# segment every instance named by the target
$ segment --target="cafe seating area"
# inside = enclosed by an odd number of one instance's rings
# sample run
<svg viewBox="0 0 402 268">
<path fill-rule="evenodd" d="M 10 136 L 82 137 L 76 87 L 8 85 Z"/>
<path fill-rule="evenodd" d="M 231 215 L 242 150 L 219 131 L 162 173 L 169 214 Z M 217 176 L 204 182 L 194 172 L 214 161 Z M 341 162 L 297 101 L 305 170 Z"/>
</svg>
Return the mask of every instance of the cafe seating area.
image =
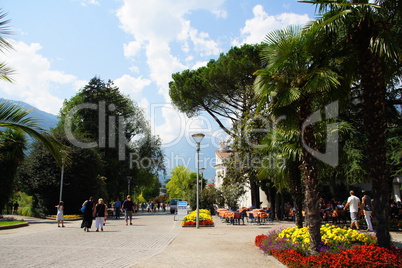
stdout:
<svg viewBox="0 0 402 268">
<path fill-rule="evenodd" d="M 221 208 L 216 210 L 216 215 L 218 215 L 222 222 L 227 224 L 238 225 L 255 224 L 259 225 L 272 223 L 271 215 L 268 208 L 259 209 L 249 208 L 242 208 L 235 211 L 228 209 Z"/>
</svg>

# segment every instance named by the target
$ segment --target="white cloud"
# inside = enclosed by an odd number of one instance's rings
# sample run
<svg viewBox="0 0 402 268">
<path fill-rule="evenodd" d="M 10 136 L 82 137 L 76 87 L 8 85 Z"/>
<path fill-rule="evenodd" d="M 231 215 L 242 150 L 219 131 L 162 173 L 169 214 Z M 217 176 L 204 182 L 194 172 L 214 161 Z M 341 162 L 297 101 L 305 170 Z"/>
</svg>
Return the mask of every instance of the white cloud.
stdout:
<svg viewBox="0 0 402 268">
<path fill-rule="evenodd" d="M 133 41 L 124 46 L 125 57 L 136 57 L 141 49 L 145 50 L 146 61 L 150 72 L 150 79 L 158 86 L 158 93 L 164 97 L 165 103 L 156 109 L 154 103 L 150 106 L 151 119 L 154 123 L 152 129 L 163 138 L 164 143 L 172 143 L 182 136 L 187 124 L 184 115 L 173 109 L 170 102 L 168 83 L 172 80 L 171 75 L 188 68 L 194 58 L 192 53 L 199 55 L 215 55 L 220 52 L 218 45 L 208 34 L 192 27 L 186 16 L 194 11 L 202 9 L 207 10 L 219 18 L 224 18 L 228 15 L 221 7 L 225 0 L 167 0 L 163 1 L 153 0 L 124 0 L 122 6 L 116 11 L 116 15 L 120 21 L 120 27 L 133 37 Z M 178 44 L 185 56 L 173 54 L 171 48 L 172 43 Z M 183 57 L 185 62 L 181 62 L 179 57 Z"/>
<path fill-rule="evenodd" d="M 124 56 L 128 58 L 136 56 L 139 52 L 141 48 L 142 45 L 141 42 L 137 41 L 133 41 L 126 44 L 124 44 Z"/>
<path fill-rule="evenodd" d="M 50 61 L 39 53 L 42 48 L 39 43 L 25 44 L 24 42 L 11 40 L 14 51 L 7 53 L 7 63 L 15 70 L 15 74 L 11 77 L 16 81 L 13 83 L 8 83 L 2 82 L 0 85 L 0 91 L 4 93 L 9 98 L 17 100 L 21 100 L 31 104 L 39 109 L 53 114 L 57 114 L 62 106 L 63 100 L 53 95 L 55 91 L 60 90 L 60 87 L 65 87 L 74 90 L 84 82 L 78 80 L 75 76 L 56 70 L 52 70 Z"/>
<path fill-rule="evenodd" d="M 82 2 L 81 0 L 81 5 L 85 7 L 89 5 L 99 5 L 99 2 L 96 0 L 83 0 Z"/>
<path fill-rule="evenodd" d="M 227 18 L 228 14 L 227 14 L 226 10 L 221 9 L 217 8 L 216 9 L 212 9 L 211 12 L 218 18 Z"/>
<path fill-rule="evenodd" d="M 158 93 L 163 96 L 168 103 L 170 99 L 168 92 L 168 84 L 171 80 L 171 74 L 186 69 L 185 65 L 181 64 L 178 58 L 171 55 L 169 45 L 165 42 L 162 43 L 158 42 L 152 41 L 147 45 L 146 50 L 147 62 L 150 69 L 151 74 L 150 75 L 152 80 L 155 81 L 159 88 Z"/>
<path fill-rule="evenodd" d="M 139 73 L 140 71 L 139 67 L 137 66 L 132 66 L 128 68 L 130 69 L 129 70 L 134 73 Z"/>
<path fill-rule="evenodd" d="M 200 32 L 196 29 L 192 28 L 189 20 L 183 20 L 182 32 L 178 35 L 178 39 L 184 42 L 185 45 L 183 51 L 188 53 L 189 49 L 187 41 L 189 39 L 193 43 L 195 52 L 199 52 L 200 56 L 211 55 L 216 55 L 220 53 L 220 50 L 218 46 L 218 43 L 210 39 L 209 34 L 204 32 Z"/>
<path fill-rule="evenodd" d="M 149 104 L 150 106 L 148 99 L 144 98 L 143 98 L 138 102 L 138 106 L 142 108 L 145 112 L 145 114 L 149 114 L 148 108 L 149 110 Z"/>
<path fill-rule="evenodd" d="M 195 70 L 199 68 L 207 65 L 208 63 L 208 61 L 199 61 L 190 68 L 193 70 Z"/>
<path fill-rule="evenodd" d="M 253 9 L 254 18 L 250 19 L 245 22 L 245 26 L 241 30 L 241 34 L 240 38 L 234 40 L 232 44 L 238 46 L 246 43 L 253 44 L 262 42 L 267 34 L 272 31 L 286 27 L 290 25 L 303 25 L 312 20 L 308 17 L 307 13 L 302 15 L 293 13 L 284 13 L 277 15 L 272 16 L 267 14 L 264 9 L 261 5 L 256 5 Z"/>
<path fill-rule="evenodd" d="M 166 147 L 173 146 L 179 142 L 185 134 L 186 124 L 186 116 L 182 113 L 178 112 L 171 104 L 161 103 L 152 103 L 149 109 L 149 113 L 151 125 L 151 129 L 153 130 L 155 135 L 158 135 L 163 138 L 163 146 Z M 162 115 L 163 120 L 160 119 Z M 159 121 L 165 121 L 162 123 Z"/>
<path fill-rule="evenodd" d="M 132 35 L 134 40 L 124 46 L 125 56 L 130 57 L 136 56 L 138 52 L 141 48 L 145 48 L 146 52 L 148 66 L 150 70 L 150 77 L 158 85 L 159 89 L 158 93 L 164 96 L 165 100 L 169 103 L 168 88 L 168 82 L 171 81 L 171 74 L 182 70 L 188 68 L 186 65 L 180 62 L 179 58 L 173 55 L 170 50 L 170 42 L 181 42 L 183 52 L 190 53 L 190 47 L 194 46 L 194 51 L 199 54 L 206 55 L 219 54 L 218 44 L 210 38 L 208 33 L 201 32 L 191 27 L 190 22 L 185 19 L 185 16 L 194 10 L 203 9 L 208 10 L 216 15 L 225 16 L 225 12 L 219 8 L 225 0 L 172 0 L 168 1 L 146 0 L 129 1 L 125 0 L 121 8 L 115 12 L 120 21 L 120 27 L 126 32 Z"/>
<path fill-rule="evenodd" d="M 198 133 L 211 133 L 213 129 L 210 117 L 200 116 L 192 118 L 189 118 L 184 114 L 175 109 L 171 104 L 151 104 L 149 116 L 150 116 L 151 128 L 154 132 L 154 134 L 158 135 L 163 138 L 163 147 L 170 147 L 175 145 L 183 139 L 187 139 L 188 143 L 195 145 L 191 137 L 191 134 Z M 162 124 L 158 122 L 160 115 L 162 115 L 164 121 Z"/>
<path fill-rule="evenodd" d="M 128 95 L 132 98 L 135 99 L 139 96 L 142 91 L 144 87 L 150 85 L 151 81 L 152 80 L 142 78 L 142 76 L 136 78 L 129 75 L 123 75 L 123 76 L 119 78 L 114 80 L 114 83 L 119 89 L 123 94 Z"/>
</svg>

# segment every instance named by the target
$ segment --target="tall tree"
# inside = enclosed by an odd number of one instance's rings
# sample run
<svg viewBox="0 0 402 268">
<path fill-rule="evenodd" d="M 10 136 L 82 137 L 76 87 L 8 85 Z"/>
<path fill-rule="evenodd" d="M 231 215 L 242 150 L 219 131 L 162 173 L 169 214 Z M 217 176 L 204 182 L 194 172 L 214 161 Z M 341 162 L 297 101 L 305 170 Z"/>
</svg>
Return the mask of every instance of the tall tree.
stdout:
<svg viewBox="0 0 402 268">
<path fill-rule="evenodd" d="M 301 173 L 300 168 L 301 164 L 301 142 L 299 132 L 285 126 L 281 126 L 275 123 L 266 134 L 265 137 L 260 140 L 261 145 L 257 147 L 261 154 L 268 156 L 258 170 L 258 176 L 268 178 L 275 186 L 281 192 L 288 190 L 292 197 L 295 210 L 295 220 L 296 224 L 299 228 L 303 228 L 303 218 L 302 213 L 304 201 Z"/>
<path fill-rule="evenodd" d="M 54 207 L 59 201 L 61 178 L 63 175 L 62 199 L 65 205 L 65 214 L 77 214 L 82 202 L 90 196 L 101 197 L 108 201 L 108 197 L 102 190 L 103 181 L 99 179 L 103 174 L 103 163 L 101 159 L 101 155 L 94 149 L 84 149 L 77 147 L 71 147 L 69 153 L 70 161 L 64 165 L 64 173 L 58 168 L 50 154 L 40 142 L 34 142 L 31 147 L 29 155 L 18 169 L 17 182 L 17 187 L 33 197 L 32 212 L 37 216 L 43 217 L 47 215 L 56 213 Z M 67 144 L 67 139 L 57 132 L 59 140 Z"/>
<path fill-rule="evenodd" d="M 190 200 L 192 194 L 195 187 L 196 178 L 190 176 L 192 172 L 187 168 L 179 165 L 174 168 L 171 172 L 171 175 L 166 184 L 167 192 L 170 198 L 181 198 L 185 200 Z"/>
<path fill-rule="evenodd" d="M 21 163 L 24 159 L 25 155 L 24 151 L 26 148 L 27 139 L 23 133 L 19 131 L 8 129 L 4 130 L 6 131 L 0 133 L 0 154 L 1 158 L 0 163 L 0 213 L 12 195 L 15 184 L 15 180 L 17 168 Z"/>
<path fill-rule="evenodd" d="M 156 176 L 158 172 L 164 169 L 161 148 L 160 139 L 151 135 L 150 127 L 144 116 L 143 110 L 138 107 L 136 103 L 121 93 L 118 87 L 114 86 L 112 81 L 105 82 L 98 77 L 94 77 L 89 82 L 77 95 L 65 102 L 60 112 L 60 120 L 58 128 L 66 131 L 67 138 L 73 145 L 83 148 L 96 148 L 102 155 L 104 165 L 102 169 L 107 180 L 105 181 L 108 192 L 111 196 L 116 197 L 122 192 L 126 193 L 127 176 L 132 176 L 131 184 L 137 187 L 145 176 L 144 171 L 148 172 L 150 176 Z"/>
<path fill-rule="evenodd" d="M 258 76 L 255 83 L 255 88 L 260 95 L 267 96 L 263 101 L 268 104 L 273 116 L 277 118 L 284 116 L 286 118 L 281 121 L 289 127 L 297 130 L 305 143 L 301 153 L 301 168 L 305 190 L 305 198 L 310 236 L 310 249 L 313 254 L 318 254 L 317 248 L 321 242 L 320 228 L 321 224 L 321 218 L 319 208 L 319 187 L 320 183 L 317 172 L 317 158 L 309 152 L 308 148 L 318 151 L 319 146 L 311 117 L 313 113 L 323 102 L 332 100 L 329 93 L 339 85 L 339 76 L 325 65 L 325 55 L 315 52 L 310 45 L 314 36 L 306 34 L 296 27 L 289 27 L 284 30 L 280 30 L 269 33 L 266 39 L 266 45 L 262 53 L 264 61 L 268 63 L 267 68 L 257 71 Z"/>
<path fill-rule="evenodd" d="M 319 1 L 302 1 L 317 5 L 318 11 L 323 16 L 312 25 L 312 31 L 321 31 L 321 34 L 329 38 L 332 43 L 330 47 L 342 54 L 348 56 L 343 59 L 350 67 L 351 74 L 355 75 L 356 80 L 360 80 L 361 90 L 361 100 L 363 104 L 363 120 L 367 139 L 368 177 L 372 180 L 374 201 L 374 217 L 376 221 L 376 232 L 379 246 L 390 247 L 391 241 L 389 230 L 389 217 L 390 177 L 387 169 L 386 148 L 386 133 L 387 129 L 386 110 L 386 99 L 387 85 L 400 64 L 402 29 L 401 25 L 402 5 L 401 0 L 377 0 L 373 5 L 367 0 L 359 0 L 349 1 L 345 0 Z"/>
<path fill-rule="evenodd" d="M 240 47 L 233 47 L 225 54 L 221 54 L 217 60 L 210 60 L 207 65 L 196 70 L 186 70 L 180 73 L 176 73 L 172 75 L 173 80 L 169 84 L 170 89 L 169 93 L 173 103 L 180 111 L 185 113 L 190 117 L 195 116 L 204 111 L 209 114 L 226 133 L 236 139 L 236 146 L 235 150 L 245 155 L 250 154 L 252 144 L 249 144 L 245 132 L 246 125 L 250 116 L 255 110 L 257 105 L 252 88 L 255 77 L 253 73 L 262 66 L 259 55 L 260 45 L 249 45 L 247 44 Z M 249 182 L 251 187 L 252 205 L 258 207 L 260 203 L 257 178 L 255 172 L 251 169 L 247 171 Z M 230 120 L 232 128 L 228 127 L 223 120 Z"/>
</svg>

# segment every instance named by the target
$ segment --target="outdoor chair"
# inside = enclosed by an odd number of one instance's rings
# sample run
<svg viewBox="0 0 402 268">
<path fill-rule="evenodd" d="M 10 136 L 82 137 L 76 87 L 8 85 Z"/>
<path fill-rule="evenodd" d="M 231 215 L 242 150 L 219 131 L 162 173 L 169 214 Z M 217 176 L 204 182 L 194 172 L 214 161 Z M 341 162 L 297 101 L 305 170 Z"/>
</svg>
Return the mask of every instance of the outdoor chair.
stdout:
<svg viewBox="0 0 402 268">
<path fill-rule="evenodd" d="M 241 218 L 237 219 L 240 226 L 240 221 L 242 221 L 244 226 L 245 223 L 244 218 L 247 217 L 247 214 L 245 210 L 244 209 L 241 213 L 240 211 L 240 217 Z"/>
<path fill-rule="evenodd" d="M 247 218 L 247 222 L 250 223 L 256 223 L 256 219 L 253 214 L 254 213 L 249 213 Z"/>
</svg>

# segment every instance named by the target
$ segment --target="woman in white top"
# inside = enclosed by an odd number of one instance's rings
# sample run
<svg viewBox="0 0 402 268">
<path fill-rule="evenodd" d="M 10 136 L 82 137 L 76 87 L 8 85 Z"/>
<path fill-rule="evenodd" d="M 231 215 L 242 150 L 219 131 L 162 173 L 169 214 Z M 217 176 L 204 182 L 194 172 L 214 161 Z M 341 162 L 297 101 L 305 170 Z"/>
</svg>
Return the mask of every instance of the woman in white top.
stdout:
<svg viewBox="0 0 402 268">
<path fill-rule="evenodd" d="M 64 223 L 64 208 L 63 204 L 64 205 L 63 201 L 61 201 L 60 200 L 59 205 L 55 206 L 57 209 L 57 213 L 56 220 L 57 218 L 58 227 L 60 227 L 60 222 L 63 228 L 64 226 L 65 228 Z"/>
</svg>

